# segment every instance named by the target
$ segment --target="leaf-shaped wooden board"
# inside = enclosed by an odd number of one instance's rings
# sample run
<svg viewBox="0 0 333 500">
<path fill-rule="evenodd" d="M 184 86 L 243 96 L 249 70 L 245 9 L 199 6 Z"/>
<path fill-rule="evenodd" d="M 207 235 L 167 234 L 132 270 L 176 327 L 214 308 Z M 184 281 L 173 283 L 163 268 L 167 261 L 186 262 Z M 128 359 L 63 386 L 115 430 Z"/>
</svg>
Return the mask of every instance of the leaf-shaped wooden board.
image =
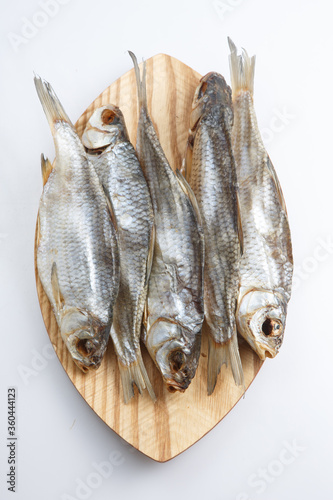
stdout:
<svg viewBox="0 0 333 500">
<path fill-rule="evenodd" d="M 37 290 L 41 309 L 48 334 L 60 361 L 77 390 L 96 413 L 108 426 L 138 450 L 155 460 L 164 462 L 178 455 L 196 442 L 221 421 L 242 396 L 242 389 L 235 386 L 230 369 L 223 368 L 212 396 L 207 396 L 206 382 L 207 374 L 207 343 L 205 326 L 203 330 L 203 338 L 200 362 L 195 378 L 185 393 L 169 393 L 164 386 L 160 374 L 143 347 L 143 357 L 151 381 L 157 396 L 157 403 L 153 403 L 147 393 L 135 396 L 128 405 L 124 405 L 120 377 L 111 340 L 99 370 L 84 374 L 78 369 L 72 360 L 61 338 L 50 304 L 39 279 L 36 268 Z M 200 78 L 199 74 L 176 59 L 166 55 L 160 54 L 147 60 L 147 87 L 148 105 L 151 116 L 167 158 L 174 169 L 181 166 L 186 144 L 189 126 L 189 120 L 193 95 Z M 132 144 L 136 144 L 137 110 L 137 94 L 134 70 L 131 70 L 116 81 L 99 96 L 87 109 L 75 124 L 80 137 L 93 111 L 100 106 L 111 103 L 120 107 L 124 115 Z M 245 342 L 241 342 L 240 350 L 244 371 L 246 389 L 250 385 L 263 363 Z"/>
</svg>

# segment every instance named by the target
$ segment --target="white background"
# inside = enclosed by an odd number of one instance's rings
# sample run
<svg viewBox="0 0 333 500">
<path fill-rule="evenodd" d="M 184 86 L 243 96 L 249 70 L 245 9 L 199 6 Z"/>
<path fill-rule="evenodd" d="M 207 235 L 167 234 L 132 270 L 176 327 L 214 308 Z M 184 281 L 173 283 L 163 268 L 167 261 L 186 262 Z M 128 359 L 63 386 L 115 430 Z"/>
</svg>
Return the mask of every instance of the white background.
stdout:
<svg viewBox="0 0 333 500">
<path fill-rule="evenodd" d="M 0 381 L 0 498 L 25 500 L 122 499 L 166 500 L 183 498 L 221 500 L 293 500 L 332 499 L 332 421 L 332 276 L 333 258 L 332 197 L 332 17 L 329 1 L 291 0 L 221 0 L 219 5 L 213 1 L 93 0 L 64 0 L 53 17 L 41 17 L 41 2 L 35 0 L 10 2 L 1 0 L 1 66 L 0 263 L 1 376 Z M 167 464 L 156 463 L 129 447 L 99 419 L 76 391 L 57 358 L 47 359 L 49 341 L 40 312 L 35 287 L 33 253 L 36 216 L 42 187 L 39 158 L 42 151 L 52 158 L 54 153 L 52 138 L 33 85 L 33 69 L 51 82 L 74 122 L 100 92 L 133 66 L 125 50 L 134 50 L 139 59 L 163 52 L 174 56 L 203 74 L 212 70 L 221 72 L 229 79 L 227 35 L 256 56 L 255 100 L 259 124 L 283 188 L 291 224 L 295 262 L 295 289 L 290 304 L 284 344 L 279 355 L 265 364 L 246 396 L 219 425 L 193 447 Z M 7 389 L 10 385 L 17 387 L 18 463 L 17 494 L 6 490 L 7 456 Z M 93 480 L 94 464 L 106 461 L 115 450 L 121 453 L 123 462 L 95 488 L 77 490 L 79 483 Z M 26 19 L 45 26 L 36 28 L 26 37 Z"/>
</svg>

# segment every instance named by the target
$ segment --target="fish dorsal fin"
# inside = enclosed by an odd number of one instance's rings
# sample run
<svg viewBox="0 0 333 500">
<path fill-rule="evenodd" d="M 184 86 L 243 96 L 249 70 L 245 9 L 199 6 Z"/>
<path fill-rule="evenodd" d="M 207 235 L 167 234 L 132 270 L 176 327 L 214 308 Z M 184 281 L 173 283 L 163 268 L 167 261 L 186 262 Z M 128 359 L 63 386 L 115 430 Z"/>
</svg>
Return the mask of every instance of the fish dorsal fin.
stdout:
<svg viewBox="0 0 333 500">
<path fill-rule="evenodd" d="M 202 220 L 201 215 L 197 201 L 194 193 L 192 189 L 185 178 L 183 176 L 179 170 L 178 168 L 175 173 L 178 181 L 183 191 L 188 197 L 194 210 L 196 214 L 199 225 L 202 227 Z"/>
<path fill-rule="evenodd" d="M 155 250 L 156 234 L 155 224 L 153 224 L 152 228 L 148 254 L 147 260 L 146 273 L 145 285 L 148 286 L 149 278 L 150 277 Z M 148 295 L 145 301 L 142 319 L 142 324 L 141 337 L 144 343 L 146 342 L 147 329 L 148 315 Z"/>
<path fill-rule="evenodd" d="M 236 194 L 237 206 L 237 221 L 238 231 L 238 235 L 240 246 L 240 252 L 242 256 L 243 254 L 244 247 L 243 242 L 243 231 L 242 226 L 241 213 L 239 195 L 237 190 Z"/>
<path fill-rule="evenodd" d="M 101 184 L 101 185 L 103 189 L 107 205 L 110 216 L 113 224 L 116 231 L 118 231 L 117 219 L 116 218 L 112 202 L 110 198 L 109 194 L 107 190 L 103 184 Z"/>
<path fill-rule="evenodd" d="M 59 285 L 57 271 L 56 263 L 54 262 L 52 266 L 51 275 L 51 283 L 53 296 L 59 310 L 63 309 L 64 303 L 65 303 L 64 298 L 60 290 Z"/>
<path fill-rule="evenodd" d="M 282 208 L 287 215 L 287 213 L 286 204 L 284 198 L 279 180 L 278 179 L 276 172 L 272 163 L 269 156 L 267 154 L 267 157 L 266 164 L 269 172 L 275 184 L 277 192 L 281 205 Z"/>
<path fill-rule="evenodd" d="M 146 266 L 146 272 L 144 286 L 141 292 L 140 299 L 141 303 L 141 297 L 144 297 L 144 307 L 142 317 L 136 316 L 135 327 L 135 331 L 140 333 L 139 334 L 143 339 L 143 331 L 147 332 L 146 331 L 146 325 L 148 317 L 147 302 L 147 289 L 150 275 L 151 271 L 154 251 L 155 237 L 155 225 L 153 224 L 151 232 L 151 236 L 149 244 Z"/>
<path fill-rule="evenodd" d="M 142 319 L 141 332 L 140 336 L 142 341 L 146 344 L 147 336 L 147 331 L 148 313 L 148 299 L 146 299 L 144 307 L 143 315 Z"/>
<path fill-rule="evenodd" d="M 183 160 L 181 170 L 180 170 L 185 179 L 189 182 L 190 182 L 191 173 L 192 167 L 193 145 L 193 143 L 194 139 L 190 129 L 185 152 L 185 157 Z"/>
<path fill-rule="evenodd" d="M 148 255 L 147 261 L 146 278 L 146 284 L 148 284 L 149 279 L 152 267 L 154 252 L 156 233 L 155 224 L 153 224 L 152 228 L 150 241 Z"/>
<path fill-rule="evenodd" d="M 187 158 L 183 158 L 182 163 L 182 164 L 179 170 L 181 174 L 182 174 L 185 179 L 186 179 L 187 166 L 186 159 Z"/>
<path fill-rule="evenodd" d="M 41 167 L 43 183 L 43 187 L 46 184 L 50 174 L 52 170 L 52 165 L 48 158 L 46 158 L 42 153 L 41 156 Z"/>
</svg>

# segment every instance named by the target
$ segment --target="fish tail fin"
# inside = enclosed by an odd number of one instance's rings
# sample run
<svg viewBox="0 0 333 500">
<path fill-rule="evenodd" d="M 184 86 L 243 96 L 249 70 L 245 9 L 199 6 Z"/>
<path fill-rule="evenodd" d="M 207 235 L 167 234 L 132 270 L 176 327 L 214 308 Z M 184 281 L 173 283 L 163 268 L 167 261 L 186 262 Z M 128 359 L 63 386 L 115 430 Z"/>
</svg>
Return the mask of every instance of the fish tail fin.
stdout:
<svg viewBox="0 0 333 500">
<path fill-rule="evenodd" d="M 72 124 L 62 105 L 59 100 L 52 87 L 47 81 L 36 75 L 35 74 L 34 81 L 36 90 L 52 132 L 54 131 L 54 124 L 58 121 L 63 121 L 68 122 L 71 126 Z"/>
<path fill-rule="evenodd" d="M 215 388 L 218 375 L 224 363 L 226 366 L 230 363 L 235 383 L 244 387 L 244 378 L 241 360 L 239 353 L 236 329 L 231 338 L 227 341 L 223 343 L 216 343 L 214 339 L 209 334 L 208 339 L 208 368 L 207 387 L 208 395 L 212 394 Z"/>
<path fill-rule="evenodd" d="M 136 78 L 138 95 L 139 107 L 140 111 L 142 108 L 147 111 L 147 105 L 146 84 L 146 61 L 143 61 L 143 63 L 142 80 L 140 74 L 140 70 L 137 59 L 134 53 L 130 51 L 128 51 L 134 65 L 135 74 Z"/>
<path fill-rule="evenodd" d="M 134 395 L 134 385 L 136 385 L 141 395 L 143 390 L 147 389 L 150 396 L 155 403 L 156 397 L 151 383 L 148 376 L 146 369 L 144 365 L 142 357 L 141 352 L 139 352 L 135 361 L 128 365 L 123 364 L 118 358 L 118 362 L 121 378 L 123 391 L 125 404 L 127 404 Z"/>
<path fill-rule="evenodd" d="M 231 77 L 233 96 L 236 96 L 239 92 L 244 91 L 249 91 L 251 95 L 253 95 L 254 87 L 255 58 L 255 56 L 250 57 L 244 48 L 242 51 L 242 55 L 237 55 L 237 48 L 233 41 L 228 37 L 228 41 L 230 50 L 229 61 Z"/>
</svg>

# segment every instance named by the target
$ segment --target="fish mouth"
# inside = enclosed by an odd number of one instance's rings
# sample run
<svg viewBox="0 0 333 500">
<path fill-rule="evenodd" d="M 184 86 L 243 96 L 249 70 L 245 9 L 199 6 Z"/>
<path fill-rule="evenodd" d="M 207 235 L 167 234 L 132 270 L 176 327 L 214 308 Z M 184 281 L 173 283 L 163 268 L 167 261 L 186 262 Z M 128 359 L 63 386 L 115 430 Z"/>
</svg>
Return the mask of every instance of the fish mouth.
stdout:
<svg viewBox="0 0 333 500">
<path fill-rule="evenodd" d="M 165 380 L 165 381 L 167 388 L 167 390 L 171 393 L 179 392 L 183 393 L 186 390 L 190 383 L 190 381 L 186 381 L 182 383 L 180 383 L 176 381 L 171 379 L 170 379 Z"/>
<path fill-rule="evenodd" d="M 168 391 L 172 393 L 176 392 L 183 392 L 187 389 L 191 382 L 192 378 L 191 374 L 188 368 L 185 366 L 177 372 L 173 372 L 173 376 L 169 376 L 165 381 Z"/>
<path fill-rule="evenodd" d="M 258 289 L 253 289 L 246 291 L 239 302 L 236 313 L 237 328 L 239 332 L 248 343 L 262 361 L 268 358 L 274 358 L 278 353 L 283 342 L 286 320 L 286 302 L 284 297 L 278 292 L 270 290 Z"/>
<path fill-rule="evenodd" d="M 258 344 L 258 343 L 252 347 L 254 348 L 254 349 L 260 359 L 264 361 L 267 358 L 273 359 L 278 353 L 279 352 L 279 348 L 270 348 L 269 346 L 262 344 Z"/>
<path fill-rule="evenodd" d="M 277 355 L 282 344 L 283 338 L 279 337 L 272 337 L 259 339 L 258 337 L 261 337 L 260 332 L 258 336 L 253 335 L 251 328 L 249 326 L 248 331 L 248 335 L 245 336 L 245 338 L 250 345 L 252 349 L 256 352 L 259 358 L 264 361 L 267 358 L 273 358 Z"/>
<path fill-rule="evenodd" d="M 258 335 L 262 338 L 260 340 L 256 339 L 255 341 L 256 347 L 255 349 L 260 359 L 264 360 L 267 358 L 273 358 L 277 355 L 282 344 L 284 334 L 284 330 L 281 321 L 274 318 L 267 317 L 261 324 L 261 330 Z"/>
<path fill-rule="evenodd" d="M 84 337 L 82 338 L 78 338 L 70 350 L 73 359 L 75 363 L 80 369 L 82 372 L 86 373 L 91 370 L 96 370 L 101 364 L 103 356 L 104 350 L 98 345 L 96 345 L 96 340 L 92 337 Z"/>
<path fill-rule="evenodd" d="M 83 359 L 73 358 L 75 363 L 80 369 L 83 373 L 87 373 L 89 371 L 98 369 L 101 365 L 102 359 L 100 356 L 96 355 L 89 358 Z"/>
</svg>

